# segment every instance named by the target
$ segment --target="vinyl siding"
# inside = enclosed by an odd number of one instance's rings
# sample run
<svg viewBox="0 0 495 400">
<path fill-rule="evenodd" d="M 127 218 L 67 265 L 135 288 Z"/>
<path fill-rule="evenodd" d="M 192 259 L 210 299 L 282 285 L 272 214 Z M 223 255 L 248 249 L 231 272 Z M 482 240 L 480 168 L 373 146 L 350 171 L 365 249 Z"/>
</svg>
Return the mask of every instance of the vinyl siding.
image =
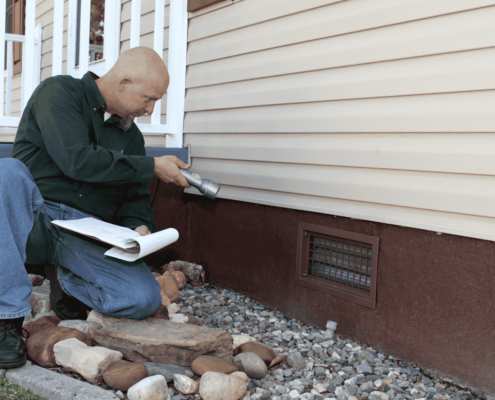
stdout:
<svg viewBox="0 0 495 400">
<path fill-rule="evenodd" d="M 192 145 L 193 170 L 223 185 L 218 197 L 387 223 L 491 240 L 495 240 L 495 162 L 495 115 L 493 108 L 495 97 L 495 0 L 305 0 L 244 0 L 220 3 L 217 8 L 190 15 L 185 126 L 184 142 Z"/>
</svg>

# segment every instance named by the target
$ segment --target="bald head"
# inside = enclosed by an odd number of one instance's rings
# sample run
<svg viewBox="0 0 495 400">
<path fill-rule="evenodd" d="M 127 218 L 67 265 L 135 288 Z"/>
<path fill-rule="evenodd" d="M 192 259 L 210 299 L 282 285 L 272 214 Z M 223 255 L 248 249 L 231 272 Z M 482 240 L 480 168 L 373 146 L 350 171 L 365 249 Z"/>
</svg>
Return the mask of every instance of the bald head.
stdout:
<svg viewBox="0 0 495 400">
<path fill-rule="evenodd" d="M 122 118 L 124 124 L 122 128 L 130 127 L 134 118 L 152 112 L 156 101 L 161 99 L 166 92 L 169 84 L 169 76 L 167 68 L 160 56 L 154 50 L 144 47 L 137 47 L 127 51 L 121 55 L 111 70 L 105 75 L 96 81 L 101 93 L 107 104 L 107 111 L 112 114 L 116 114 Z"/>
</svg>

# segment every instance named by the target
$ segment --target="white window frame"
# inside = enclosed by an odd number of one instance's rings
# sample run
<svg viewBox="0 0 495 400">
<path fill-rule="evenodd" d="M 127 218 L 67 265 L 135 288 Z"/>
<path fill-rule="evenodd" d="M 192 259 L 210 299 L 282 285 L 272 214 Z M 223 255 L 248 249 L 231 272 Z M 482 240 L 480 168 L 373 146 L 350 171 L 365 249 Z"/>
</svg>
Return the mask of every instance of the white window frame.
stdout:
<svg viewBox="0 0 495 400">
<path fill-rule="evenodd" d="M 161 100 L 156 102 L 150 124 L 137 124 L 143 134 L 147 136 L 167 136 L 166 147 L 183 147 L 183 137 L 186 65 L 188 14 L 187 9 L 187 0 L 170 0 L 169 47 L 169 59 L 168 65 L 170 77 L 170 84 L 167 94 L 167 124 L 161 124 Z M 104 75 L 115 63 L 119 55 L 120 43 L 120 1 L 114 0 L 105 0 L 105 26 L 104 59 L 88 63 L 89 41 L 90 1 L 81 1 L 81 10 L 79 60 L 79 66 L 75 68 L 75 58 L 77 19 L 77 0 L 69 0 L 69 32 L 67 74 L 80 79 L 88 70 L 100 76 Z M 130 48 L 139 46 L 140 36 L 140 18 L 131 17 L 131 23 Z M 165 0 L 155 0 L 155 25 L 159 31 L 163 31 Z M 161 57 L 163 53 L 163 34 L 155 34 L 153 48 Z M 132 0 L 131 16 L 140 15 L 141 5 L 141 0 Z M 55 0 L 55 15 L 63 10 L 63 0 Z M 61 71 L 61 43 L 57 47 L 60 51 L 60 55 L 57 59 L 57 68 L 52 71 Z M 60 23 L 54 29 L 54 38 L 56 32 L 62 32 L 62 27 Z"/>
</svg>

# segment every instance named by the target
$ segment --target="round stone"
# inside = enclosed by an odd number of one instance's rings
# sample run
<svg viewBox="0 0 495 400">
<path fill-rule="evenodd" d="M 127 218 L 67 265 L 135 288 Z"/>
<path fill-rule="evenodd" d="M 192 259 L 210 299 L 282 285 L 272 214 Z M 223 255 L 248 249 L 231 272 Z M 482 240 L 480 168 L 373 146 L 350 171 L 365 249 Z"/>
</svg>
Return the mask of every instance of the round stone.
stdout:
<svg viewBox="0 0 495 400">
<path fill-rule="evenodd" d="M 128 390 L 132 386 L 147 377 L 147 370 L 146 366 L 140 363 L 134 363 L 122 360 L 111 364 L 109 368 L 103 373 L 103 378 L 106 384 L 112 388 L 124 392 Z"/>
<path fill-rule="evenodd" d="M 234 357 L 234 362 L 236 366 L 239 370 L 244 372 L 251 378 L 259 379 L 263 379 L 267 375 L 268 371 L 266 363 L 256 354 L 254 353 L 243 352 Z"/>
<path fill-rule="evenodd" d="M 239 353 L 255 353 L 264 361 L 267 366 L 271 364 L 271 362 L 277 357 L 273 350 L 266 346 L 259 343 L 251 342 L 249 343 L 245 343 L 239 346 Z"/>
<path fill-rule="evenodd" d="M 191 368 L 196 375 L 201 376 L 207 372 L 216 372 L 226 374 L 230 374 L 239 370 L 232 362 L 227 360 L 211 356 L 200 356 L 193 361 Z"/>
</svg>

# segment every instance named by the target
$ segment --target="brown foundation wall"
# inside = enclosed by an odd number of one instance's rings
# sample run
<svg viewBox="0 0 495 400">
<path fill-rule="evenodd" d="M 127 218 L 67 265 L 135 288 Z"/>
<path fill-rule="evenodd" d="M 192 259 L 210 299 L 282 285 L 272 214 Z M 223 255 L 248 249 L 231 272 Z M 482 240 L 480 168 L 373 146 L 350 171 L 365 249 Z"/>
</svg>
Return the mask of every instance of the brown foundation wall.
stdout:
<svg viewBox="0 0 495 400">
<path fill-rule="evenodd" d="M 155 207 L 155 215 L 160 229 L 175 227 L 180 233 L 179 241 L 165 250 L 150 257 L 147 261 L 156 267 L 176 258 L 204 265 L 209 283 L 238 291 L 284 313 L 288 317 L 315 324 L 323 329 L 328 319 L 338 322 L 337 333 L 379 348 L 405 361 L 418 363 L 424 367 L 433 369 L 470 387 L 493 395 L 495 391 L 495 243 L 450 235 L 439 235 L 432 232 L 321 214 L 220 199 L 214 201 L 198 196 L 183 194 L 178 188 L 161 184 Z M 379 237 L 380 241 L 378 265 L 376 308 L 372 309 L 317 291 L 296 284 L 295 276 L 298 222 L 304 222 Z"/>
</svg>

